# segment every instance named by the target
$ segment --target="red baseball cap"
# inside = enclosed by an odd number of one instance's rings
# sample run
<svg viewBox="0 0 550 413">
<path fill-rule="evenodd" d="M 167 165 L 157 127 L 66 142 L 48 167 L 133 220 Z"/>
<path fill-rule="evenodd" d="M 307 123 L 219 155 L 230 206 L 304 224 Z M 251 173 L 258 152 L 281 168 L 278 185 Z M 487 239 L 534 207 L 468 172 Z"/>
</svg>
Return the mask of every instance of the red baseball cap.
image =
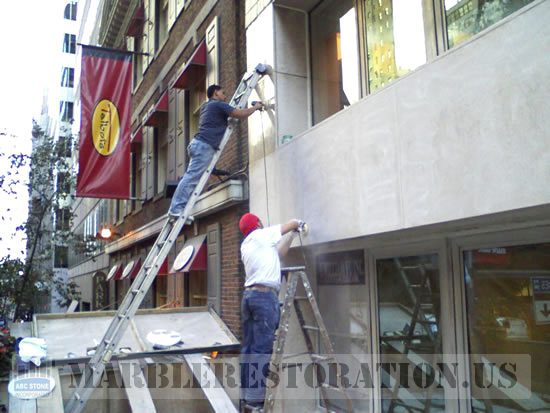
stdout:
<svg viewBox="0 0 550 413">
<path fill-rule="evenodd" d="M 239 222 L 239 228 L 241 232 L 245 237 L 249 235 L 252 231 L 258 228 L 258 225 L 260 221 L 259 217 L 251 213 L 245 213 L 241 218 Z"/>
</svg>

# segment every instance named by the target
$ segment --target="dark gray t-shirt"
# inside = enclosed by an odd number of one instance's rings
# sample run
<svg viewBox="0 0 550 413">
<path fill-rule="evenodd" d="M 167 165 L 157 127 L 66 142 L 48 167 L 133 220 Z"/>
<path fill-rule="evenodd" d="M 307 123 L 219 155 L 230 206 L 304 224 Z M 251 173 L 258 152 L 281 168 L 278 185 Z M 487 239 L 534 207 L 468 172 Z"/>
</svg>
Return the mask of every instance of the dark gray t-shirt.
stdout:
<svg viewBox="0 0 550 413">
<path fill-rule="evenodd" d="M 218 148 L 223 136 L 228 123 L 227 117 L 232 113 L 235 108 L 228 104 L 222 101 L 214 99 L 210 99 L 208 102 L 204 103 L 200 110 L 200 114 L 199 129 L 195 137 L 196 138 L 209 144 L 216 149 Z"/>
</svg>

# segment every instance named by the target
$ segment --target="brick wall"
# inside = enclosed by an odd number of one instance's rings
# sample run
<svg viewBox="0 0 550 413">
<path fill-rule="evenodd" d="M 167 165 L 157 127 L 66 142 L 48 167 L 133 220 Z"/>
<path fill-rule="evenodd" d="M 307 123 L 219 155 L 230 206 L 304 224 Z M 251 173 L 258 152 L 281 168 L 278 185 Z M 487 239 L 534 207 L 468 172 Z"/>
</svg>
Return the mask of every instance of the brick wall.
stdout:
<svg viewBox="0 0 550 413">
<path fill-rule="evenodd" d="M 221 228 L 222 253 L 221 266 L 221 316 L 236 336 L 240 335 L 240 300 L 244 278 L 239 252 L 241 237 L 238 227 L 239 217 L 248 210 L 248 201 L 198 220 L 199 233 L 206 233 L 206 226 L 219 221 Z M 204 21 L 199 24 L 195 39 L 198 41 L 204 37 L 207 26 L 218 16 L 219 82 L 226 90 L 228 96 L 232 95 L 246 68 L 246 60 L 244 18 L 244 2 L 237 2 L 233 0 L 219 0 Z M 133 97 L 134 110 L 143 103 L 144 110 L 137 114 L 140 120 L 144 113 L 160 96 L 161 90 L 165 89 L 173 77 L 193 52 L 196 45 L 191 40 L 161 82 L 161 88 L 155 92 L 147 102 L 142 102 L 159 81 L 159 75 L 169 62 L 172 55 L 177 48 L 206 2 L 194 1 L 180 15 L 171 30 L 167 41 L 160 52 L 145 73 L 142 81 Z M 234 172 L 246 166 L 248 161 L 247 129 L 245 120 L 238 128 L 224 150 L 217 167 Z M 146 202 L 141 210 L 128 216 L 119 228 L 119 232 L 126 233 L 147 224 L 167 211 L 170 200 L 158 199 Z M 149 240 L 139 246 L 133 246 L 130 250 L 136 251 L 136 248 L 151 247 L 155 240 Z M 194 236 L 193 228 L 185 227 L 184 232 L 187 238 Z M 122 258 L 129 250 L 113 256 L 112 260 Z M 217 178 L 211 178 L 212 183 L 217 182 Z"/>
<path fill-rule="evenodd" d="M 220 222 L 221 232 L 221 251 L 222 255 L 221 264 L 221 317 L 236 336 L 240 335 L 240 303 L 244 282 L 244 271 L 242 263 L 240 259 L 240 246 L 242 239 L 238 226 L 238 222 L 243 213 L 248 212 L 248 202 L 244 202 L 212 215 L 199 220 L 198 232 L 202 234 L 206 233 L 207 226 L 216 222 Z M 184 231 L 187 240 L 195 235 L 192 228 L 186 227 Z"/>
</svg>

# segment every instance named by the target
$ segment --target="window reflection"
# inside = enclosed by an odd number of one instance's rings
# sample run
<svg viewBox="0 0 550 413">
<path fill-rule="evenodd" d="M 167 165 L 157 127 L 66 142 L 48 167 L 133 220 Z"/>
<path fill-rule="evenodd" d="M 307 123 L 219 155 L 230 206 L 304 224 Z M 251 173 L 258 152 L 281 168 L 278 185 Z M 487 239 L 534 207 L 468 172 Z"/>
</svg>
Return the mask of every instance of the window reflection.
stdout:
<svg viewBox="0 0 550 413">
<path fill-rule="evenodd" d="M 424 255 L 377 260 L 380 350 L 382 362 L 398 359 L 409 365 L 404 376 L 403 371 L 395 372 L 386 367 L 381 369 L 382 391 L 382 407 L 384 412 L 418 411 L 435 412 L 445 411 L 445 403 L 443 389 L 413 389 L 405 384 L 414 382 L 412 366 L 421 366 L 424 362 L 434 366 L 442 350 L 442 340 L 440 334 L 440 293 L 439 272 L 437 255 Z M 425 373 L 432 376 L 434 371 Z"/>
<path fill-rule="evenodd" d="M 426 51 L 425 32 L 423 14 L 423 2 L 419 0 L 365 0 L 366 25 L 368 56 L 369 91 L 372 92 L 384 86 L 391 81 L 408 73 L 426 62 Z"/>
<path fill-rule="evenodd" d="M 364 250 L 356 250 L 333 253 L 322 254 L 317 257 L 316 262 L 318 293 L 320 310 L 338 360 L 348 368 L 347 377 L 358 377 L 361 363 L 365 364 L 370 362 L 369 355 L 369 342 L 371 335 L 369 318 L 368 291 L 366 284 Z M 360 387 L 346 390 L 352 401 L 355 412 L 369 412 L 369 389 Z M 347 411 L 345 399 L 339 393 L 333 392 L 329 396 L 332 405 L 326 407 L 340 411 Z M 328 372 L 328 364 L 323 366 Z M 329 384 L 336 386 L 335 380 Z"/>
<path fill-rule="evenodd" d="M 445 0 L 445 4 L 449 47 L 455 46 L 463 42 L 479 32 L 490 26 L 534 0 L 483 0 L 479 1 L 471 0 Z"/>
<path fill-rule="evenodd" d="M 550 411 L 549 393 L 550 385 L 550 312 L 545 311 L 544 303 L 550 303 L 550 244 L 495 248 L 469 251 L 464 253 L 465 276 L 470 354 L 486 354 L 489 359 L 491 354 L 528 354 L 531 358 L 531 380 L 530 387 L 521 383 L 515 387 L 513 392 L 500 388 L 498 393 L 473 394 L 472 409 L 476 412 L 486 411 L 490 407 L 494 412 Z"/>
<path fill-rule="evenodd" d="M 359 97 L 359 67 L 356 14 L 353 0 L 325 0 L 317 6 L 311 14 L 311 38 L 312 60 L 314 123 L 318 123 L 329 116 L 357 101 Z"/>
</svg>

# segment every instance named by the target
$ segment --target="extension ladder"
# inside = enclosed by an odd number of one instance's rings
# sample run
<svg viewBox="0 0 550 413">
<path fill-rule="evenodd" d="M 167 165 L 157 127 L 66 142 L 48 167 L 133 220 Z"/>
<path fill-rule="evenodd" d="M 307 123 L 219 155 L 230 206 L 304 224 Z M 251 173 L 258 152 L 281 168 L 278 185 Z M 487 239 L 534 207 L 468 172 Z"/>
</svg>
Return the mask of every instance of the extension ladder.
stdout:
<svg viewBox="0 0 550 413">
<path fill-rule="evenodd" d="M 334 349 L 319 309 L 304 267 L 283 268 L 282 272 L 288 274 L 284 301 L 279 326 L 276 335 L 269 371 L 273 372 L 280 371 L 292 308 L 294 307 L 305 341 L 309 358 L 316 367 L 318 381 L 320 378 L 319 371 L 322 362 L 332 364 L 336 370 L 336 386 L 326 383 L 321 383 L 319 387 L 321 397 L 328 412 L 332 403 L 328 393 L 335 390 L 345 399 L 347 413 L 354 412 L 352 401 L 342 383 L 341 366 L 334 354 Z M 269 413 L 273 411 L 277 389 L 272 379 L 268 374 L 264 407 L 264 413 Z M 312 333 L 318 333 L 325 352 L 321 354 L 314 349 L 314 341 L 310 335 Z M 299 280 L 303 285 L 305 296 L 297 296 L 296 292 Z M 309 306 L 309 311 L 301 306 L 304 302 Z M 306 319 L 309 314 L 311 319 Z"/>
<path fill-rule="evenodd" d="M 438 327 L 437 319 L 439 315 L 439 311 L 434 304 L 434 299 L 439 299 L 439 294 L 433 290 L 428 272 L 424 264 L 412 265 L 403 265 L 399 259 L 395 258 L 394 263 L 406 288 L 408 294 L 414 306 L 412 311 L 410 324 L 403 337 L 396 338 L 396 340 L 402 341 L 404 345 L 402 355 L 408 355 L 411 351 L 429 355 L 429 363 L 434 366 L 437 361 L 436 357 L 440 353 L 441 337 Z M 399 395 L 400 383 L 397 378 L 392 387 L 390 403 L 387 412 L 392 413 L 399 407 L 410 409 L 415 408 L 408 404 L 407 400 L 401 401 Z M 431 385 L 426 393 L 422 411 L 429 412 L 432 405 L 433 387 Z M 419 340 L 414 333 L 418 325 L 422 326 L 422 330 L 426 332 L 427 342 L 418 344 Z"/>
<path fill-rule="evenodd" d="M 198 198 L 206 184 L 224 148 L 231 136 L 234 129 L 234 122 L 230 120 L 219 147 L 216 151 L 209 165 L 201 177 L 182 213 L 176 220 L 168 218 L 159 235 L 113 319 L 90 361 L 85 367 L 80 382 L 65 407 L 65 413 L 77 413 L 82 411 L 93 392 L 100 382 L 107 364 L 111 360 L 130 321 L 134 316 L 180 232 L 184 225 L 190 221 L 192 222 L 191 212 Z M 260 78 L 268 72 L 269 67 L 259 63 L 253 72 L 246 73 L 241 80 L 229 104 L 236 108 L 241 109 L 247 105 L 248 98 L 256 86 Z"/>
</svg>

